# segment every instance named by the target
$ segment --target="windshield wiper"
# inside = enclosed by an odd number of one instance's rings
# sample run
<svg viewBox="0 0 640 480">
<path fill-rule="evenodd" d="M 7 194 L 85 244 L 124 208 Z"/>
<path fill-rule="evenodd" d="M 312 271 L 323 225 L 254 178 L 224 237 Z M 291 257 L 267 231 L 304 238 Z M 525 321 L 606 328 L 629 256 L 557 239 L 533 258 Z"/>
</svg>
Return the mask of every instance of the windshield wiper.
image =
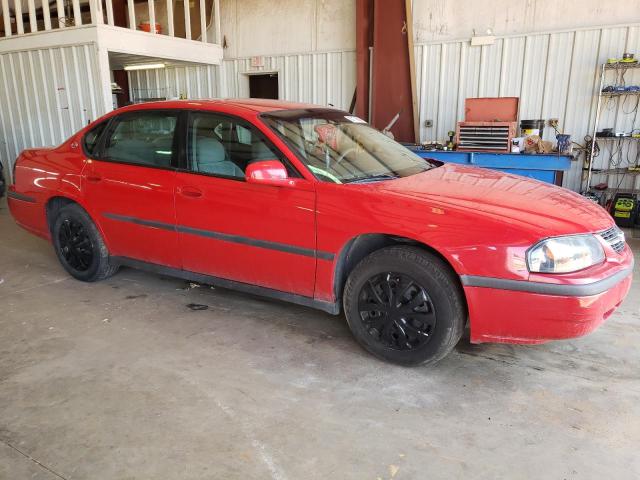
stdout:
<svg viewBox="0 0 640 480">
<path fill-rule="evenodd" d="M 375 182 L 379 181 L 390 180 L 399 178 L 398 176 L 390 174 L 377 174 L 379 175 L 374 175 L 366 177 L 362 177 L 354 179 L 344 180 L 343 183 L 364 183 Z"/>
</svg>

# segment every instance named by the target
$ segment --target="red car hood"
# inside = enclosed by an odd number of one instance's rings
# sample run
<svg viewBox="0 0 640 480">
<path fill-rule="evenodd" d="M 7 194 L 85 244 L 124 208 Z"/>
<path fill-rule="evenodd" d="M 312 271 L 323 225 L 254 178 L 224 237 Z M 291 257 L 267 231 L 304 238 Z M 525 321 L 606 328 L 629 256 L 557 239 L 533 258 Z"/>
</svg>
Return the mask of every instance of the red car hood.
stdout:
<svg viewBox="0 0 640 480">
<path fill-rule="evenodd" d="M 429 204 L 475 212 L 498 219 L 503 219 L 512 225 L 517 224 L 548 236 L 575 233 L 595 232 L 605 230 L 613 225 L 613 220 L 605 210 L 596 204 L 569 190 L 535 180 L 491 170 L 450 164 L 445 164 L 421 174 L 390 181 L 369 184 L 383 194 L 398 195 L 424 201 Z"/>
</svg>

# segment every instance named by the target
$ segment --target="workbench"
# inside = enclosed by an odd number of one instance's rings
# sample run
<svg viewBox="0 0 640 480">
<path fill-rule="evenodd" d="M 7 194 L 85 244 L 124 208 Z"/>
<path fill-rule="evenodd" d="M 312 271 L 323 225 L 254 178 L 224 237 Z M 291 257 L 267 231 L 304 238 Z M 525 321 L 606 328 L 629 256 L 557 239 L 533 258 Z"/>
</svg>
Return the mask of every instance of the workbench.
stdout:
<svg viewBox="0 0 640 480">
<path fill-rule="evenodd" d="M 479 152 L 426 150 L 417 145 L 407 145 L 408 148 L 421 157 L 434 159 L 439 161 L 493 169 L 536 179 L 541 181 L 558 185 L 562 185 L 563 173 L 571 168 L 572 155 L 550 154 L 495 153 Z"/>
</svg>

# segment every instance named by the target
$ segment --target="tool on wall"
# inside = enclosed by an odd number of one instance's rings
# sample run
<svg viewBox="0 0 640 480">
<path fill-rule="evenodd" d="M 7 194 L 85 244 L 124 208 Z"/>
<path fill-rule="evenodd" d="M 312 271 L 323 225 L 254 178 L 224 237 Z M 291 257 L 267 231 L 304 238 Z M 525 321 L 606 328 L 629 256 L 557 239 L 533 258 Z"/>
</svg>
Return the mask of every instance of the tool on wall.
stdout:
<svg viewBox="0 0 640 480">
<path fill-rule="evenodd" d="M 382 131 L 382 133 L 388 136 L 393 139 L 394 139 L 394 135 L 391 131 L 391 129 L 396 123 L 399 119 L 402 112 L 402 110 L 400 110 L 391 120 L 384 128 Z"/>
</svg>

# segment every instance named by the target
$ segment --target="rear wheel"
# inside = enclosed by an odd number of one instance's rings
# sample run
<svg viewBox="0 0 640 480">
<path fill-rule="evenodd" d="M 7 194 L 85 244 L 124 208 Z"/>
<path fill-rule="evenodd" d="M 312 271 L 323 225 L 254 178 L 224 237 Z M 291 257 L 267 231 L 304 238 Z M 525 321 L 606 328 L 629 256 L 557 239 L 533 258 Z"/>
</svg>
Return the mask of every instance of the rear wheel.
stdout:
<svg viewBox="0 0 640 480">
<path fill-rule="evenodd" d="M 387 248 L 374 252 L 359 263 L 349 276 L 344 293 L 344 308 L 348 324 L 356 339 L 366 350 L 378 357 L 391 362 L 406 365 L 432 364 L 447 355 L 461 338 L 466 321 L 466 311 L 461 290 L 451 269 L 439 258 L 418 248 L 401 246 Z"/>
<path fill-rule="evenodd" d="M 109 264 L 109 253 L 101 236 L 95 225 L 87 213 L 78 204 L 70 204 L 60 209 L 57 215 L 52 228 L 52 237 L 55 250 L 60 262 L 67 272 L 75 278 L 84 281 L 90 282 L 104 279 L 114 274 L 118 268 Z"/>
</svg>

